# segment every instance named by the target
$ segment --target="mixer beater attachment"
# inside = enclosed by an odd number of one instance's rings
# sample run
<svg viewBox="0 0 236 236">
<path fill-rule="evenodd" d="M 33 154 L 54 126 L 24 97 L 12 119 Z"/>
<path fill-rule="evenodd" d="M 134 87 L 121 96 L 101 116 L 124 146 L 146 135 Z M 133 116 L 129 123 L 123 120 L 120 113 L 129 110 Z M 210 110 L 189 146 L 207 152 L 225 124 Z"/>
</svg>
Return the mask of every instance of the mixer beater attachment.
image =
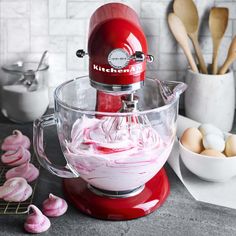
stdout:
<svg viewBox="0 0 236 236">
<path fill-rule="evenodd" d="M 124 139 L 124 137 L 129 140 L 132 140 L 133 144 L 137 144 L 138 146 L 145 147 L 146 145 L 150 145 L 150 138 L 152 141 L 152 146 L 159 142 L 158 137 L 159 137 L 157 133 L 153 128 L 150 121 L 146 115 L 139 114 L 138 105 L 138 96 L 134 95 L 134 93 L 130 93 L 132 94 L 123 95 L 121 98 L 122 103 L 122 107 L 119 112 L 120 112 L 118 117 L 114 116 L 104 118 L 103 126 L 106 131 L 106 137 L 107 142 L 117 143 Z M 124 112 L 124 116 L 119 115 Z M 149 142 L 146 141 L 149 140 Z"/>
</svg>

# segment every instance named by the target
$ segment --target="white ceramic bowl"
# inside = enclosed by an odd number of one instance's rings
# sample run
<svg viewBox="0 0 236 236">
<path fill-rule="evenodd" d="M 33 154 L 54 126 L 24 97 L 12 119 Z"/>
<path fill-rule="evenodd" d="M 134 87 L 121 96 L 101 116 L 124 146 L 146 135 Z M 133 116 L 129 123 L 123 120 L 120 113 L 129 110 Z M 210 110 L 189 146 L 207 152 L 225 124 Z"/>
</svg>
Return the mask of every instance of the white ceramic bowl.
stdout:
<svg viewBox="0 0 236 236">
<path fill-rule="evenodd" d="M 204 180 L 216 182 L 223 182 L 227 181 L 233 177 L 236 176 L 236 156 L 234 157 L 227 158 L 217 157 L 210 157 L 208 156 L 195 153 L 187 149 L 182 145 L 180 141 L 179 142 L 180 150 L 180 154 L 183 162 L 184 164 L 189 170 L 200 178 Z"/>
</svg>

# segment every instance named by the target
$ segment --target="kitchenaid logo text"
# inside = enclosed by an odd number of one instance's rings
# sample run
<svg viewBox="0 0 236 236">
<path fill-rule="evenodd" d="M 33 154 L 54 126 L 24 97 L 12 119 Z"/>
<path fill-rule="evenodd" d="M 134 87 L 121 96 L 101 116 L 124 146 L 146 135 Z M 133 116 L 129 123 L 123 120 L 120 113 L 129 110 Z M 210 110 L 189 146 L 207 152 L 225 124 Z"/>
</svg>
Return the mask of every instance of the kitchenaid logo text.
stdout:
<svg viewBox="0 0 236 236">
<path fill-rule="evenodd" d="M 142 64 L 138 64 L 136 65 L 130 66 L 130 68 L 125 69 L 121 69 L 107 68 L 94 64 L 93 65 L 93 69 L 97 71 L 100 71 L 106 73 L 134 73 L 141 72 L 143 71 L 143 67 Z"/>
</svg>

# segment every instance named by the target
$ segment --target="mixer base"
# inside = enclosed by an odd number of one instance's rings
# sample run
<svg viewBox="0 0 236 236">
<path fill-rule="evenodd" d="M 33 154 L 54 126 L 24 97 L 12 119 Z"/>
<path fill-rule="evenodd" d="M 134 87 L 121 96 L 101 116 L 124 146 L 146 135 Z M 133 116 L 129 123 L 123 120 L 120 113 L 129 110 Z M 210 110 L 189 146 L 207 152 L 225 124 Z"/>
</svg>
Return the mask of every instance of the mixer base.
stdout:
<svg viewBox="0 0 236 236">
<path fill-rule="evenodd" d="M 169 194 L 170 190 L 168 178 L 163 167 L 150 181 L 146 183 L 144 188 L 142 192 L 137 195 L 131 197 L 123 198 L 114 198 L 104 197 L 97 195 L 90 191 L 86 182 L 80 178 L 76 179 L 64 179 L 63 184 L 65 194 L 68 200 L 74 205 L 82 212 L 93 217 L 101 219 L 110 220 L 127 220 L 142 217 L 146 215 L 151 213 L 163 204 Z"/>
</svg>

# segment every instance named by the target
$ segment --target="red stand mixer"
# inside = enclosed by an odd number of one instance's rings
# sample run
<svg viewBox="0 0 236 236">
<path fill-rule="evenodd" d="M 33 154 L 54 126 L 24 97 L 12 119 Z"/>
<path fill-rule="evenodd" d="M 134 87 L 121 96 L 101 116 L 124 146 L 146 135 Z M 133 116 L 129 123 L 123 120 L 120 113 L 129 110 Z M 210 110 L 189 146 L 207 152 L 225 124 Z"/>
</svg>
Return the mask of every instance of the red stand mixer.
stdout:
<svg viewBox="0 0 236 236">
<path fill-rule="evenodd" d="M 115 112 L 121 110 L 121 93 L 130 93 L 141 88 L 144 82 L 146 67 L 146 60 L 153 61 L 153 57 L 147 54 L 147 43 L 146 38 L 139 22 L 138 16 L 132 9 L 125 5 L 117 3 L 112 3 L 103 6 L 96 10 L 92 16 L 90 22 L 88 47 L 89 63 L 89 76 L 91 80 L 91 85 L 98 90 L 97 111 Z M 68 184 L 71 180 L 65 180 L 65 192 L 78 208 L 86 213 L 99 218 L 118 220 L 130 219 L 143 216 L 155 210 L 165 200 L 169 193 L 169 184 L 164 169 L 154 177 L 150 183 L 145 185 L 145 190 L 138 194 L 134 190 L 114 193 L 105 192 L 104 196 L 109 198 L 103 198 L 90 192 L 85 185 L 84 192 L 80 194 L 75 191 L 70 191 L 74 188 Z M 77 56 L 81 57 L 85 54 L 83 50 L 77 50 Z M 84 210 L 85 205 L 89 206 L 90 210 Z M 110 198 L 109 194 L 113 195 Z M 132 196 L 134 192 L 135 196 Z"/>
<path fill-rule="evenodd" d="M 78 57 L 89 56 L 89 83 L 83 78 L 65 83 L 57 88 L 55 94 L 55 115 L 43 118 L 35 122 L 34 129 L 34 146 L 39 162 L 52 173 L 62 177 L 82 177 L 64 179 L 63 184 L 65 195 L 80 211 L 97 218 L 113 220 L 127 220 L 144 216 L 152 212 L 163 204 L 169 193 L 169 182 L 163 166 L 167 159 L 172 147 L 175 137 L 179 95 L 184 91 L 178 91 L 174 82 L 170 83 L 168 88 L 175 96 L 167 105 L 161 97 L 163 90 L 158 89 L 160 84 L 153 80 L 145 78 L 146 62 L 153 62 L 153 57 L 147 54 L 147 42 L 136 13 L 126 5 L 118 3 L 111 3 L 102 6 L 95 11 L 90 20 L 88 47 L 88 54 L 83 49 L 76 52 Z M 47 158 L 43 148 L 43 127 L 57 123 L 58 129 L 58 135 L 63 153 L 67 161 L 67 165 L 64 169 L 55 167 Z M 95 150 L 93 157 L 84 158 L 90 150 Z M 95 110 L 93 113 L 84 103 L 91 103 Z M 82 95 L 77 91 L 80 89 L 86 95 Z M 86 92 L 92 90 L 91 96 Z M 77 132 L 82 126 L 86 128 Z M 77 100 L 84 100 L 79 104 Z M 82 83 L 83 79 L 87 83 Z M 91 100 L 95 100 L 94 105 Z M 94 122 L 95 126 L 90 124 Z"/>
</svg>

